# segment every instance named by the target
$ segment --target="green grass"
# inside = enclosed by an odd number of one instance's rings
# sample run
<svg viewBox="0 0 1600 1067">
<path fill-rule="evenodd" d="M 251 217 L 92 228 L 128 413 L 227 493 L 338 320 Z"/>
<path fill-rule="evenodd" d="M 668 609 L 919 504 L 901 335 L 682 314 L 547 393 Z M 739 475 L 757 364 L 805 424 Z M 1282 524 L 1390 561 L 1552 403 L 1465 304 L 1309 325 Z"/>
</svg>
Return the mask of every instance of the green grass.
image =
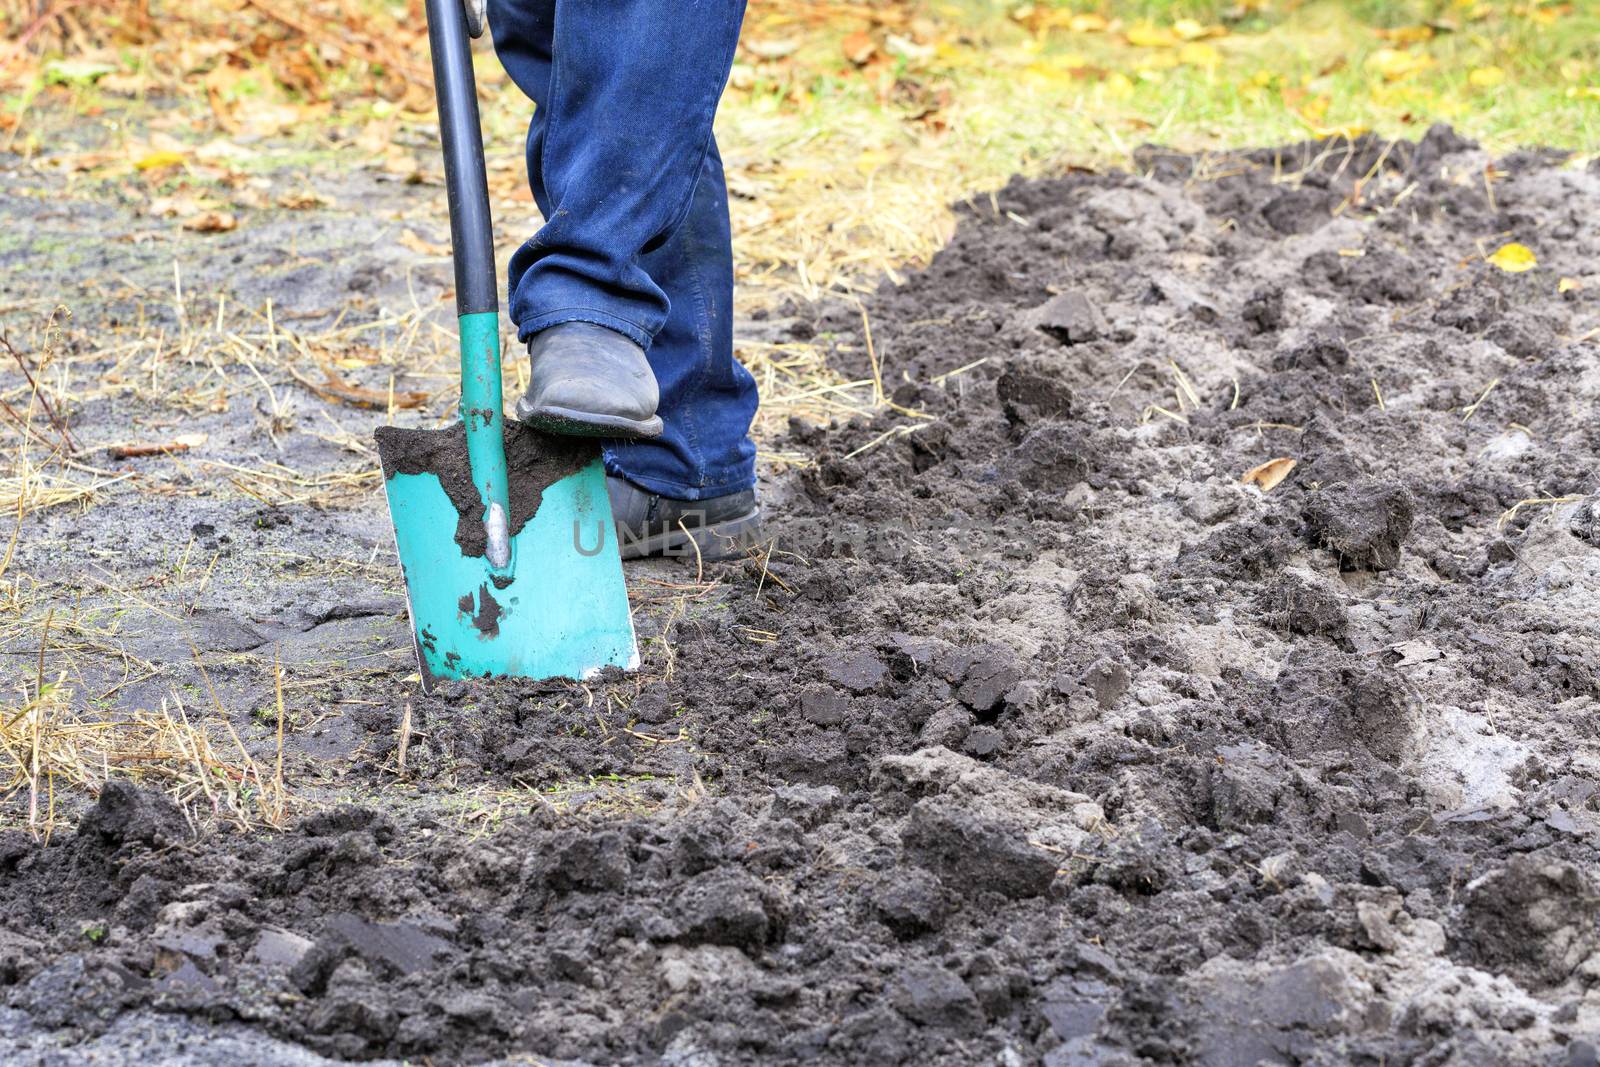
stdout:
<svg viewBox="0 0 1600 1067">
<path fill-rule="evenodd" d="M 1051 32 L 1036 55 L 1040 65 L 1079 55 L 1107 73 L 1113 91 L 1104 80 L 1057 94 L 1059 104 L 1082 110 L 1101 123 L 1150 124 L 1168 140 L 1196 147 L 1227 147 L 1301 136 L 1318 128 L 1365 127 L 1390 136 L 1414 135 L 1434 121 L 1446 121 L 1495 148 L 1539 144 L 1593 151 L 1600 136 L 1600 4 L 1477 2 L 1329 2 L 1272 4 L 1236 19 L 1240 4 L 1136 0 L 1099 5 L 1099 12 L 1131 26 L 1144 19 L 1161 28 L 1187 17 L 1228 32 L 1206 40 L 1221 60 L 1213 69 L 1184 62 L 1170 67 L 1172 49 L 1131 47 L 1116 34 Z M 1006 55 L 1022 36 L 994 17 L 995 5 L 963 0 L 964 23 L 984 36 L 997 61 L 957 72 L 958 83 L 986 97 L 1001 98 L 1014 70 Z M 1384 39 L 1378 32 L 1423 27 L 1435 31 L 1426 41 Z M 1386 78 L 1383 50 L 1416 57 L 1416 71 L 1390 68 Z M 1471 84 L 1472 72 L 1497 67 L 1505 79 L 1495 87 Z M 1080 11 L 1085 5 L 1045 3 L 1040 7 Z M 1122 88 L 1118 73 L 1132 81 Z"/>
</svg>

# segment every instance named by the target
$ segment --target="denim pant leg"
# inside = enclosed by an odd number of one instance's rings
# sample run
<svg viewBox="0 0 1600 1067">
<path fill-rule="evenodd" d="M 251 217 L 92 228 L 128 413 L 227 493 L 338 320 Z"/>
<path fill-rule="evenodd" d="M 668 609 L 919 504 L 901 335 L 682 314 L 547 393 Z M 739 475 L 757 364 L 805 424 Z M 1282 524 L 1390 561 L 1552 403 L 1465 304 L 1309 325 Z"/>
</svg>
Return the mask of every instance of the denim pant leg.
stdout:
<svg viewBox="0 0 1600 1067">
<path fill-rule="evenodd" d="M 652 491 L 683 499 L 702 499 L 748 488 L 754 484 L 754 448 L 747 433 L 757 405 L 755 380 L 732 357 L 732 264 L 725 182 L 711 127 L 742 20 L 743 0 L 490 0 L 490 23 L 497 51 L 512 80 L 538 105 L 526 141 L 531 187 L 546 224 L 511 257 L 509 311 L 522 339 L 559 322 L 588 321 L 616 329 L 643 345 L 661 386 L 661 439 L 607 443 L 607 468 Z"/>
</svg>

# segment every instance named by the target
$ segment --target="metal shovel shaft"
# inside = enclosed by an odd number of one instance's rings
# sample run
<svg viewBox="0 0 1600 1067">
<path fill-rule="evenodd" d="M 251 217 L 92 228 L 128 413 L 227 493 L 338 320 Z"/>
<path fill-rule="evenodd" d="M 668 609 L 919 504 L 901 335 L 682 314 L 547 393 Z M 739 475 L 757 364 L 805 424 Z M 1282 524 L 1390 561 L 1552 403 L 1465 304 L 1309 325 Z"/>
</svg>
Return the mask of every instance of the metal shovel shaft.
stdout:
<svg viewBox="0 0 1600 1067">
<path fill-rule="evenodd" d="M 492 566 L 503 569 L 510 565 L 508 479 L 503 437 L 503 404 L 499 350 L 499 322 L 493 238 L 484 158 L 467 26 L 460 0 L 425 0 L 450 214 L 461 358 L 461 417 L 465 426 L 473 480 L 483 500 L 487 543 L 486 556 Z"/>
</svg>

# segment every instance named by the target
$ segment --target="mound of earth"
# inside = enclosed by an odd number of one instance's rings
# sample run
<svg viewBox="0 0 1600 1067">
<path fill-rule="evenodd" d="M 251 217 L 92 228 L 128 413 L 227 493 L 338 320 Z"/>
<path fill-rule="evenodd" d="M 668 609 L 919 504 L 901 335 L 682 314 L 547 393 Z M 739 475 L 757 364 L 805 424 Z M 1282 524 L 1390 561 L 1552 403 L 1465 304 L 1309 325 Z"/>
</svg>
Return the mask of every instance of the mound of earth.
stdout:
<svg viewBox="0 0 1600 1067">
<path fill-rule="evenodd" d="M 412 782 L 440 794 L 466 783 L 522 791 L 474 836 L 430 810 L 380 795 L 403 709 L 377 696 L 358 721 L 367 752 L 350 773 L 378 799 L 313 816 L 286 833 L 187 836 L 182 815 L 153 794 L 109 788 L 77 831 L 40 846 L 15 833 L 0 839 L 0 1029 L 19 1049 L 124 1047 L 130 1028 L 206 1027 L 269 1063 L 336 1057 L 462 1063 L 520 1056 L 584 1063 L 1409 1064 L 1593 1064 L 1600 1025 L 1599 820 L 1600 539 L 1596 538 L 1600 176 L 1539 152 L 1498 160 L 1441 128 L 1414 144 L 1361 138 L 1205 158 L 1145 150 L 1136 172 L 1016 182 L 963 208 L 957 236 L 927 267 L 866 302 L 891 410 L 825 426 L 796 421 L 778 446 L 816 459 L 767 485 L 771 555 L 706 569 L 718 586 L 672 620 L 670 672 L 589 687 L 465 685 L 413 702 Z M 761 328 L 830 345 L 845 375 L 871 375 L 855 306 L 798 310 Z M 557 811 L 526 792 L 588 774 L 643 781 L 649 809 Z M 1509 238 L 1535 250 L 1537 269 L 1507 274 L 1483 259 Z"/>
</svg>

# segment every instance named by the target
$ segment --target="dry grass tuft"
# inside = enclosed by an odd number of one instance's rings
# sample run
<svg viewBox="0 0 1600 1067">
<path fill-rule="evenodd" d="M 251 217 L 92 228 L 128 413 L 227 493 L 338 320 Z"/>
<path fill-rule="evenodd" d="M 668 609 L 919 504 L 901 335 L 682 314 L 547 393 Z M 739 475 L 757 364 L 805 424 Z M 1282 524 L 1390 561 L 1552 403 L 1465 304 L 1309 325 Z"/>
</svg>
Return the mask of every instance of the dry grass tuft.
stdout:
<svg viewBox="0 0 1600 1067">
<path fill-rule="evenodd" d="M 112 778 L 123 778 L 162 789 L 196 822 L 221 822 L 244 828 L 282 825 L 288 805 L 281 777 L 267 775 L 240 749 L 230 755 L 205 728 L 194 723 L 177 700 L 154 711 L 139 710 L 107 717 L 84 714 L 74 705 L 74 692 L 63 673 L 52 680 L 17 687 L 15 703 L 0 704 L 0 799 L 10 810 L 0 814 L 0 823 L 17 818 L 32 834 L 45 839 L 67 822 L 58 807 L 57 793 L 73 790 L 95 794 Z"/>
</svg>

